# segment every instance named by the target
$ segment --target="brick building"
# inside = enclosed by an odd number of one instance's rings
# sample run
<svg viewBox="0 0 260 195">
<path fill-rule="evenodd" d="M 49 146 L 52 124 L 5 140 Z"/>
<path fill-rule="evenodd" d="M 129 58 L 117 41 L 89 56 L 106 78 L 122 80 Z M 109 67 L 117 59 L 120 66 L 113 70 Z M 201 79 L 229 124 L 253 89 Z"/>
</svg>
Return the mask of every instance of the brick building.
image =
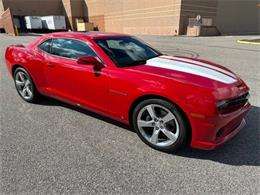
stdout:
<svg viewBox="0 0 260 195">
<path fill-rule="evenodd" d="M 24 25 L 22 21 L 24 16 L 38 16 L 59 15 L 63 15 L 66 17 L 68 29 L 69 28 L 73 30 L 76 30 L 76 23 L 75 18 L 82 18 L 87 21 L 88 19 L 88 13 L 86 3 L 86 1 L 82 0 L 0 0 L 0 16 L 6 9 L 10 8 L 13 17 L 16 24 L 20 21 L 20 25 Z M 1 20 L 0 18 L 0 22 L 0 23 L 4 23 Z"/>
<path fill-rule="evenodd" d="M 216 25 L 222 34 L 259 34 L 260 28 L 260 6 L 258 0 L 88 0 L 89 19 L 98 25 L 101 30 L 121 32 L 128 33 L 168 35 L 177 35 L 186 33 L 189 18 L 193 18 L 200 14 L 202 18 L 212 19 L 212 25 Z"/>
<path fill-rule="evenodd" d="M 35 15 L 39 16 L 50 15 L 65 15 L 67 20 L 67 25 L 71 30 L 76 30 L 76 18 L 81 18 L 86 21 L 93 22 L 101 31 L 120 32 L 134 34 L 178 35 L 186 33 L 188 23 L 190 19 L 200 16 L 211 25 L 216 26 L 222 34 L 259 34 L 260 28 L 260 6 L 258 0 L 0 0 L 0 15 L 9 7 L 15 21 L 25 15 Z M 0 18 L 0 28 L 2 22 Z"/>
</svg>

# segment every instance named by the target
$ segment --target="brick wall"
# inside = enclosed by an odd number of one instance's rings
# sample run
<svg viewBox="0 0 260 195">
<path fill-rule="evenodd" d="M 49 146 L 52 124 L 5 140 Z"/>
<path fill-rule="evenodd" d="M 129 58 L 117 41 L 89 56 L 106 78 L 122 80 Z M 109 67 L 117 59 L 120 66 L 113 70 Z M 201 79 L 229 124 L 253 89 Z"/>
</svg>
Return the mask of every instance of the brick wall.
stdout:
<svg viewBox="0 0 260 195">
<path fill-rule="evenodd" d="M 213 25 L 217 25 L 221 32 L 226 33 L 238 34 L 254 32 L 259 34 L 260 26 L 259 21 L 260 9 L 256 7 L 260 0 L 238 0 L 234 1 L 220 0 L 0 0 L 0 16 L 4 9 L 10 7 L 14 16 L 24 16 L 29 15 L 33 16 L 58 15 L 65 15 L 68 27 L 73 30 L 76 30 L 76 18 L 82 18 L 86 21 L 92 22 L 102 31 L 119 32 L 133 34 L 177 35 L 185 34 L 187 27 L 189 18 L 193 18 L 200 14 L 204 18 L 212 18 Z M 0 21 L 0 26 L 4 23 Z"/>
<path fill-rule="evenodd" d="M 99 29 L 112 32 L 119 32 L 133 34 L 148 34 L 167 35 L 171 35 L 178 34 L 179 32 L 180 6 L 181 0 L 165 0 L 161 1 L 155 0 L 140 0 L 136 1 L 116 0 L 88 0 L 89 16 L 90 21 L 97 25 Z"/>
<path fill-rule="evenodd" d="M 12 10 L 12 14 L 14 15 L 23 16 L 29 15 L 30 16 L 37 16 L 56 15 L 62 15 L 63 13 L 61 0 L 2 0 L 4 8 L 5 9 L 9 8 Z"/>
<path fill-rule="evenodd" d="M 100 31 L 106 31 L 105 26 L 105 15 L 104 17 L 105 11 L 105 0 L 85 0 L 86 4 L 87 2 L 87 6 L 88 12 L 89 22 L 93 22 L 95 26 L 97 26 Z"/>
<path fill-rule="evenodd" d="M 182 0 L 181 8 L 180 29 L 180 34 L 186 34 L 187 27 L 189 18 L 193 18 L 199 15 L 203 18 L 211 18 L 213 21 L 213 25 L 217 24 L 216 23 L 216 18 L 217 10 L 218 0 Z"/>
<path fill-rule="evenodd" d="M 2 3 L 3 10 L 4 9 L 10 8 L 12 10 L 12 14 L 15 16 L 38 16 L 59 15 L 65 15 L 66 19 L 67 26 L 72 30 L 76 30 L 76 18 L 82 18 L 86 21 L 88 21 L 88 11 L 87 7 L 86 2 L 85 0 L 0 0 L 0 6 L 2 1 L 3 5 Z M 1 5 L 0 7 L 0 15 L 1 13 Z"/>
<path fill-rule="evenodd" d="M 4 11 L 3 2 L 4 1 L 0 0 L 0 16 Z"/>
<path fill-rule="evenodd" d="M 66 18 L 69 25 L 69 28 L 72 30 L 77 30 L 76 23 L 76 19 L 79 18 L 83 18 L 86 22 L 89 20 L 88 17 L 88 9 L 87 4 L 85 0 L 62 0 L 63 10 L 64 8 L 64 14 Z"/>
<path fill-rule="evenodd" d="M 12 16 L 12 14 L 10 9 L 7 9 L 6 11 L 2 13 L 1 18 L 2 23 L 3 27 L 4 28 L 6 33 L 13 35 L 17 35 L 16 34 L 14 27 Z"/>
<path fill-rule="evenodd" d="M 2 19 L 0 15 L 0 29 L 3 28 Z"/>
<path fill-rule="evenodd" d="M 73 23 L 72 18 L 71 14 L 72 16 L 71 5 L 71 1 L 69 0 L 62 0 L 62 9 L 64 10 L 63 12 L 65 16 L 66 20 L 67 26 L 69 29 L 73 29 Z"/>
<path fill-rule="evenodd" d="M 229 1 L 219 0 L 218 4 L 217 15 L 217 20 L 216 22 L 219 29 L 222 34 L 260 34 L 260 5 L 258 8 L 259 0 L 236 0 L 235 2 Z"/>
</svg>

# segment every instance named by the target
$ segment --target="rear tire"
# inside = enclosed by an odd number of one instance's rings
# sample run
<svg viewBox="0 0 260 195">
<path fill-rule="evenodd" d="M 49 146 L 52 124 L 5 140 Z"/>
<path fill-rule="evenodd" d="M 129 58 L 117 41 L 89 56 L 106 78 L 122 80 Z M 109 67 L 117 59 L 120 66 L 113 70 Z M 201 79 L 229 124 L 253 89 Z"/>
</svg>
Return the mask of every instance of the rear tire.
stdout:
<svg viewBox="0 0 260 195">
<path fill-rule="evenodd" d="M 188 135 L 188 130 L 189 126 L 185 123 L 185 118 L 182 112 L 178 107 L 171 103 L 167 101 L 160 99 L 149 99 L 145 100 L 137 105 L 133 112 L 132 121 L 133 126 L 141 140 L 148 145 L 153 148 L 162 151 L 167 152 L 171 152 L 176 151 L 185 145 Z"/>
<path fill-rule="evenodd" d="M 21 98 L 27 102 L 34 103 L 36 103 L 39 99 L 40 95 L 38 92 L 32 79 L 28 72 L 23 68 L 20 67 L 15 69 L 13 79 L 14 77 L 15 86 L 17 91 Z"/>
</svg>

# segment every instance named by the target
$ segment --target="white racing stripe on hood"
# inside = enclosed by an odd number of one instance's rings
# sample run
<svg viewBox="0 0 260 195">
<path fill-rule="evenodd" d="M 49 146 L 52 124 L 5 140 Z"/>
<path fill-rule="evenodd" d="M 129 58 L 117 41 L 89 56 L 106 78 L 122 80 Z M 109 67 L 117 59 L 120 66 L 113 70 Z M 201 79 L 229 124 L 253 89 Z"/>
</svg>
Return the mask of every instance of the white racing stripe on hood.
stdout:
<svg viewBox="0 0 260 195">
<path fill-rule="evenodd" d="M 236 74 L 235 76 L 233 73 L 218 67 L 205 63 L 198 61 L 185 58 L 178 57 L 166 56 L 161 56 L 161 57 L 174 60 L 178 60 L 183 61 L 189 63 L 191 63 L 206 67 L 212 69 L 213 69 L 226 74 L 234 78 L 236 78 Z"/>
<path fill-rule="evenodd" d="M 232 77 L 217 71 L 209 68 L 187 63 L 176 61 L 168 59 L 160 58 L 161 57 L 157 57 L 155 58 L 149 60 L 148 59 L 146 64 L 149 66 L 157 67 L 167 69 L 183 72 L 191 74 L 196 75 L 214 80 L 228 84 L 236 82 L 237 80 L 233 78 Z"/>
</svg>

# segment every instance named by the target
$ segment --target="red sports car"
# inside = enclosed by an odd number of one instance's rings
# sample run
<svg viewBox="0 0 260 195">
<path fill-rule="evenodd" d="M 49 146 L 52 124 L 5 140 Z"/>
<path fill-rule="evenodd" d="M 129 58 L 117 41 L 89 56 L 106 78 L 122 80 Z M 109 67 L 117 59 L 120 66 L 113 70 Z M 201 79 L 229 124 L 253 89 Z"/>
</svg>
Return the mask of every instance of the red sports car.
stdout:
<svg viewBox="0 0 260 195">
<path fill-rule="evenodd" d="M 249 94 L 249 88 L 237 75 L 220 65 L 203 60 L 183 57 L 164 55 L 145 43 L 132 36 L 120 34 L 93 32 L 85 33 L 64 32 L 44 35 L 35 41 L 27 45 L 12 45 L 7 48 L 5 56 L 8 69 L 14 80 L 19 95 L 27 102 L 36 102 L 41 95 L 49 96 L 79 107 L 85 108 L 132 126 L 142 140 L 151 147 L 167 152 L 175 150 L 188 143 L 193 147 L 208 150 L 213 149 L 224 143 L 236 135 L 245 124 L 244 118 L 250 107 L 248 100 Z"/>
</svg>

